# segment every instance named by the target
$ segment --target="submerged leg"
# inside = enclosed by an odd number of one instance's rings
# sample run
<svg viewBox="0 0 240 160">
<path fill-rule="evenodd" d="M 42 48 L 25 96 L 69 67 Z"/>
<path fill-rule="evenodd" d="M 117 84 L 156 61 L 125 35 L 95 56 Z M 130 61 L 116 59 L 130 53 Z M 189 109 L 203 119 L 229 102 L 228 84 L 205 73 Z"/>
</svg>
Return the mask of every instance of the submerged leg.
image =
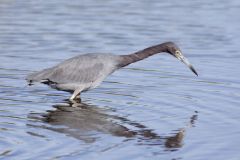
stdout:
<svg viewBox="0 0 240 160">
<path fill-rule="evenodd" d="M 81 99 L 80 98 L 80 93 L 82 90 L 82 88 L 79 88 L 75 90 L 70 98 L 70 100 L 75 100 L 77 98 Z"/>
</svg>

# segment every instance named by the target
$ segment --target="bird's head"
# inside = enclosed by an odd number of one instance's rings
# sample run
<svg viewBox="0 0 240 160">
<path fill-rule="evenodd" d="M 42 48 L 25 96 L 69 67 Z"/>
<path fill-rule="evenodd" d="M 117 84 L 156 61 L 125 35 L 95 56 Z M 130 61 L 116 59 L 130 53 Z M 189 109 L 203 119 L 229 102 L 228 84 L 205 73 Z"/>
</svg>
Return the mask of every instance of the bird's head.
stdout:
<svg viewBox="0 0 240 160">
<path fill-rule="evenodd" d="M 198 76 L 198 74 L 194 68 L 187 59 L 188 58 L 184 57 L 180 49 L 175 43 L 171 42 L 167 42 L 166 44 L 165 42 L 166 48 L 166 52 L 177 58 L 179 60 L 185 64 L 190 68 L 192 72 Z"/>
</svg>

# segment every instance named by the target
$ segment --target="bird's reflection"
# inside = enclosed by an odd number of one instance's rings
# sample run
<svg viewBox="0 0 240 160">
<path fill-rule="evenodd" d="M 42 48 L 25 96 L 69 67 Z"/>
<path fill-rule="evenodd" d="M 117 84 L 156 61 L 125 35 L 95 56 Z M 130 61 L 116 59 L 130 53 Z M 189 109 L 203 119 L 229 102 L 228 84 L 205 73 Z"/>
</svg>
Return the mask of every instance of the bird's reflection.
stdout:
<svg viewBox="0 0 240 160">
<path fill-rule="evenodd" d="M 161 136 L 156 133 L 152 130 L 145 126 L 139 123 L 131 121 L 126 118 L 113 115 L 108 113 L 109 112 L 96 106 L 83 103 L 68 103 L 64 104 L 60 104 L 54 105 L 55 110 L 49 111 L 44 114 L 30 114 L 28 118 L 40 120 L 46 123 L 39 125 L 32 124 L 28 126 L 42 128 L 65 134 L 88 143 L 92 143 L 96 141 L 99 137 L 98 133 L 109 134 L 115 136 L 124 137 L 128 140 L 133 139 L 137 139 L 139 145 L 163 145 L 167 149 L 173 151 L 182 146 L 182 142 L 187 128 L 192 127 L 197 119 L 197 111 L 190 119 L 188 125 L 182 128 L 175 131 L 173 135 L 169 136 Z M 133 128 L 135 129 L 128 129 Z"/>
<path fill-rule="evenodd" d="M 195 114 L 190 117 L 190 121 L 185 127 L 178 130 L 177 129 L 177 133 L 176 133 L 172 136 L 166 137 L 165 146 L 166 148 L 171 150 L 172 151 L 176 150 L 178 148 L 182 147 L 183 143 L 182 144 L 186 131 L 186 129 L 194 126 L 195 122 L 197 119 L 197 113 L 199 112 L 195 111 Z"/>
</svg>

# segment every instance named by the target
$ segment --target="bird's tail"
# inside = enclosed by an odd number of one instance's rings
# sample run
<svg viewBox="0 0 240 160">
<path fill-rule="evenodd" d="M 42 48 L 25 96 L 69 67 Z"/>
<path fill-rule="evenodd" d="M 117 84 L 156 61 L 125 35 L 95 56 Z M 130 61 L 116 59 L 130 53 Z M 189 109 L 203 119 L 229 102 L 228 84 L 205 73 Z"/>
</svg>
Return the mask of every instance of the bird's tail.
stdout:
<svg viewBox="0 0 240 160">
<path fill-rule="evenodd" d="M 35 81 L 36 82 L 41 82 L 45 80 L 49 79 L 50 75 L 51 77 L 52 71 L 51 73 L 50 69 L 45 69 L 43 70 L 38 72 L 32 73 L 28 75 L 27 75 L 26 79 L 29 85 L 33 85 Z"/>
</svg>

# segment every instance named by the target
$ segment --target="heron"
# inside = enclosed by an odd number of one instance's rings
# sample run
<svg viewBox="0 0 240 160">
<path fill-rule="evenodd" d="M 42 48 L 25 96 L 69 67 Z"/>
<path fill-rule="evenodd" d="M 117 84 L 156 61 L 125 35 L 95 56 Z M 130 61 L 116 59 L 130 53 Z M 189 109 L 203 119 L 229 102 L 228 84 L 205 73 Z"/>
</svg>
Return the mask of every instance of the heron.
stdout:
<svg viewBox="0 0 240 160">
<path fill-rule="evenodd" d="M 50 68 L 44 69 L 38 72 L 33 73 L 28 75 L 26 79 L 31 86 L 35 82 L 39 82 L 48 85 L 52 88 L 59 90 L 66 91 L 72 93 L 70 100 L 80 99 L 80 93 L 98 87 L 104 79 L 115 71 L 128 65 L 142 60 L 159 53 L 167 53 L 173 56 L 185 64 L 190 68 L 192 72 L 198 76 L 198 74 L 194 68 L 186 58 L 185 58 L 180 49 L 174 42 L 166 42 L 164 43 L 158 44 L 133 53 L 125 55 L 116 55 L 112 54 L 104 53 L 99 54 L 95 53 L 82 54 L 66 60 Z"/>
</svg>

